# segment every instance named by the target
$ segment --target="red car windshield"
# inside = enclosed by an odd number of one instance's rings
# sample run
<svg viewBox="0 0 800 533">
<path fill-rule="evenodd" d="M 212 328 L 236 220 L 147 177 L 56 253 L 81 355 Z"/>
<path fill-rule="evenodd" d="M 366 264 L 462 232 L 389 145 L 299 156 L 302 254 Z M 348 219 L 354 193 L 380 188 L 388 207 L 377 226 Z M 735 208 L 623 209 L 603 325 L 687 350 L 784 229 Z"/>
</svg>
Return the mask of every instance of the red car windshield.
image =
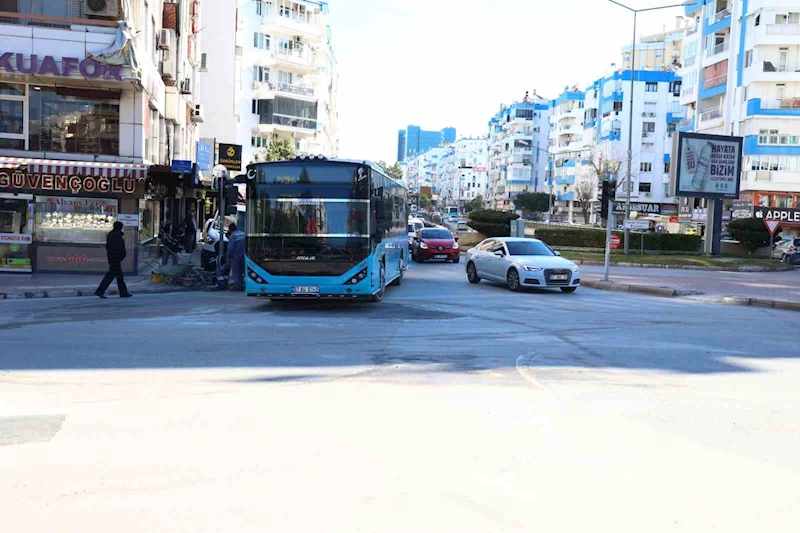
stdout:
<svg viewBox="0 0 800 533">
<path fill-rule="evenodd" d="M 422 232 L 421 237 L 423 239 L 453 239 L 452 235 L 449 231 L 441 229 L 435 230 L 426 230 Z"/>
</svg>

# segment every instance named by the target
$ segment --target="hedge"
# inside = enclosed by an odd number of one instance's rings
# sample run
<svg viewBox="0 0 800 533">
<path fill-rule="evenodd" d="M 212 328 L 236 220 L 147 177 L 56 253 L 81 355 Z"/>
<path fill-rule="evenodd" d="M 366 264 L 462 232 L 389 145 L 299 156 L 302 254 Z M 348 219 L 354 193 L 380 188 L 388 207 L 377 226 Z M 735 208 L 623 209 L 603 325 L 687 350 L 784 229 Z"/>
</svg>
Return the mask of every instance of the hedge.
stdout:
<svg viewBox="0 0 800 533">
<path fill-rule="evenodd" d="M 604 248 L 606 232 L 602 230 L 580 229 L 536 229 L 535 237 L 552 246 L 582 247 L 589 248 Z M 686 251 L 693 252 L 699 250 L 702 242 L 701 237 L 696 235 L 670 234 L 666 233 L 646 232 L 644 236 L 644 249 L 654 251 Z M 639 247 L 641 242 L 639 234 L 632 234 L 631 247 L 635 249 Z M 620 231 L 612 232 L 622 239 L 624 234 Z"/>
<path fill-rule="evenodd" d="M 510 222 L 519 218 L 518 214 L 495 210 L 481 209 L 470 212 L 468 226 L 482 234 L 488 237 L 501 237 L 510 235 Z"/>
</svg>

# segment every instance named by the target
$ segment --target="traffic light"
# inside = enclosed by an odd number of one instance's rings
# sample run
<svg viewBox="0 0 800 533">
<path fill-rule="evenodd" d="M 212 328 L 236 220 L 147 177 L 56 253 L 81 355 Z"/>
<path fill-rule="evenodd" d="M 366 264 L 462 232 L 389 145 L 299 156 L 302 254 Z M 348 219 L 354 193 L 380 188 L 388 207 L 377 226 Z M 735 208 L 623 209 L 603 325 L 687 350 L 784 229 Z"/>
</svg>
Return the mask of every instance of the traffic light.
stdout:
<svg viewBox="0 0 800 533">
<path fill-rule="evenodd" d="M 608 207 L 609 201 L 614 199 L 615 195 L 616 187 L 616 182 L 612 180 L 602 180 L 601 205 L 601 219 L 608 219 L 609 217 Z"/>
</svg>

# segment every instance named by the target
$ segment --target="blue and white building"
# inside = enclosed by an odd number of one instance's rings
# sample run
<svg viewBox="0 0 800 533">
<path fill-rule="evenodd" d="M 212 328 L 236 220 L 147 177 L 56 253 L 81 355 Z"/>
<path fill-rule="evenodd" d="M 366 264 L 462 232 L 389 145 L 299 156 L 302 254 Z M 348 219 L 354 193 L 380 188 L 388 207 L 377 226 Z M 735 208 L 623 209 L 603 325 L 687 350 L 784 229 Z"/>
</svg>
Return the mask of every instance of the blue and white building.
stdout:
<svg viewBox="0 0 800 533">
<path fill-rule="evenodd" d="M 402 161 L 422 154 L 431 148 L 438 147 L 455 142 L 456 138 L 456 129 L 452 127 L 447 127 L 440 130 L 423 130 L 420 126 L 410 125 L 407 128 L 398 132 L 398 143 L 397 160 Z"/>
<path fill-rule="evenodd" d="M 547 188 L 556 196 L 555 212 L 561 211 L 567 213 L 565 220 L 573 221 L 573 210 L 576 200 L 576 191 L 579 186 L 579 179 L 578 172 L 582 155 L 585 145 L 584 141 L 585 93 L 574 87 L 566 90 L 557 98 L 550 103 L 550 121 L 549 144 L 551 170 Z"/>
<path fill-rule="evenodd" d="M 513 200 L 519 193 L 541 191 L 545 190 L 545 176 L 548 158 L 546 152 L 548 144 L 550 106 L 549 101 L 534 94 L 531 98 L 526 94 L 525 100 L 506 106 L 502 104 L 497 114 L 489 121 L 488 158 L 488 194 L 490 207 L 502 210 L 514 210 Z"/>
<path fill-rule="evenodd" d="M 688 117 L 679 125 L 682 131 L 744 136 L 744 158 L 740 197 L 757 205 L 781 207 L 800 207 L 800 3 L 784 0 L 700 0 L 697 5 L 686 8 L 686 15 L 695 17 L 695 24 L 684 39 L 684 67 L 680 72 L 683 78 L 681 102 L 688 109 Z"/>
<path fill-rule="evenodd" d="M 488 181 L 487 162 L 488 149 L 486 138 L 463 138 L 446 147 L 446 153 L 440 159 L 440 172 L 437 172 L 437 181 L 436 186 L 439 196 L 441 206 L 457 206 L 461 209 L 466 203 L 479 196 L 486 198 Z"/>
</svg>

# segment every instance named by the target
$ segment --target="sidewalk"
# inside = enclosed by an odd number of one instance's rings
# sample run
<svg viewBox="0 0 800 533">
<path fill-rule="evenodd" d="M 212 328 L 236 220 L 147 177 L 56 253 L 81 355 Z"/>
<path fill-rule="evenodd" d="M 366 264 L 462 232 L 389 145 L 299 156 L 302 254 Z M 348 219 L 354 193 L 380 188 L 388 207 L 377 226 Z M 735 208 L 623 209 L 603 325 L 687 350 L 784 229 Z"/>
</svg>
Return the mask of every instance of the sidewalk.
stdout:
<svg viewBox="0 0 800 533">
<path fill-rule="evenodd" d="M 603 267 L 581 266 L 582 283 L 595 288 L 607 288 L 613 290 L 627 290 L 623 286 L 642 288 L 644 290 L 630 289 L 634 292 L 642 292 L 658 295 L 687 298 L 695 300 L 744 305 L 760 305 L 768 307 L 781 307 L 782 302 L 793 304 L 785 307 L 797 307 L 800 311 L 800 270 L 773 272 L 733 272 L 668 269 L 611 267 L 609 279 L 613 285 L 607 286 L 602 283 Z"/>
<path fill-rule="evenodd" d="M 32 274 L 0 273 L 0 300 L 7 299 L 49 298 L 58 297 L 92 296 L 103 276 L 103 273 L 81 274 Z M 155 259 L 150 249 L 142 248 L 140 252 L 139 275 L 133 276 L 126 275 L 125 280 L 130 292 L 134 294 L 162 293 L 193 290 L 197 290 L 197 287 L 187 288 L 180 285 L 156 284 L 151 282 L 151 266 L 146 262 Z M 112 282 L 106 294 L 110 296 L 118 295 L 116 282 Z M 191 259 L 193 263 L 200 265 L 200 252 L 198 248 L 192 255 Z"/>
</svg>

